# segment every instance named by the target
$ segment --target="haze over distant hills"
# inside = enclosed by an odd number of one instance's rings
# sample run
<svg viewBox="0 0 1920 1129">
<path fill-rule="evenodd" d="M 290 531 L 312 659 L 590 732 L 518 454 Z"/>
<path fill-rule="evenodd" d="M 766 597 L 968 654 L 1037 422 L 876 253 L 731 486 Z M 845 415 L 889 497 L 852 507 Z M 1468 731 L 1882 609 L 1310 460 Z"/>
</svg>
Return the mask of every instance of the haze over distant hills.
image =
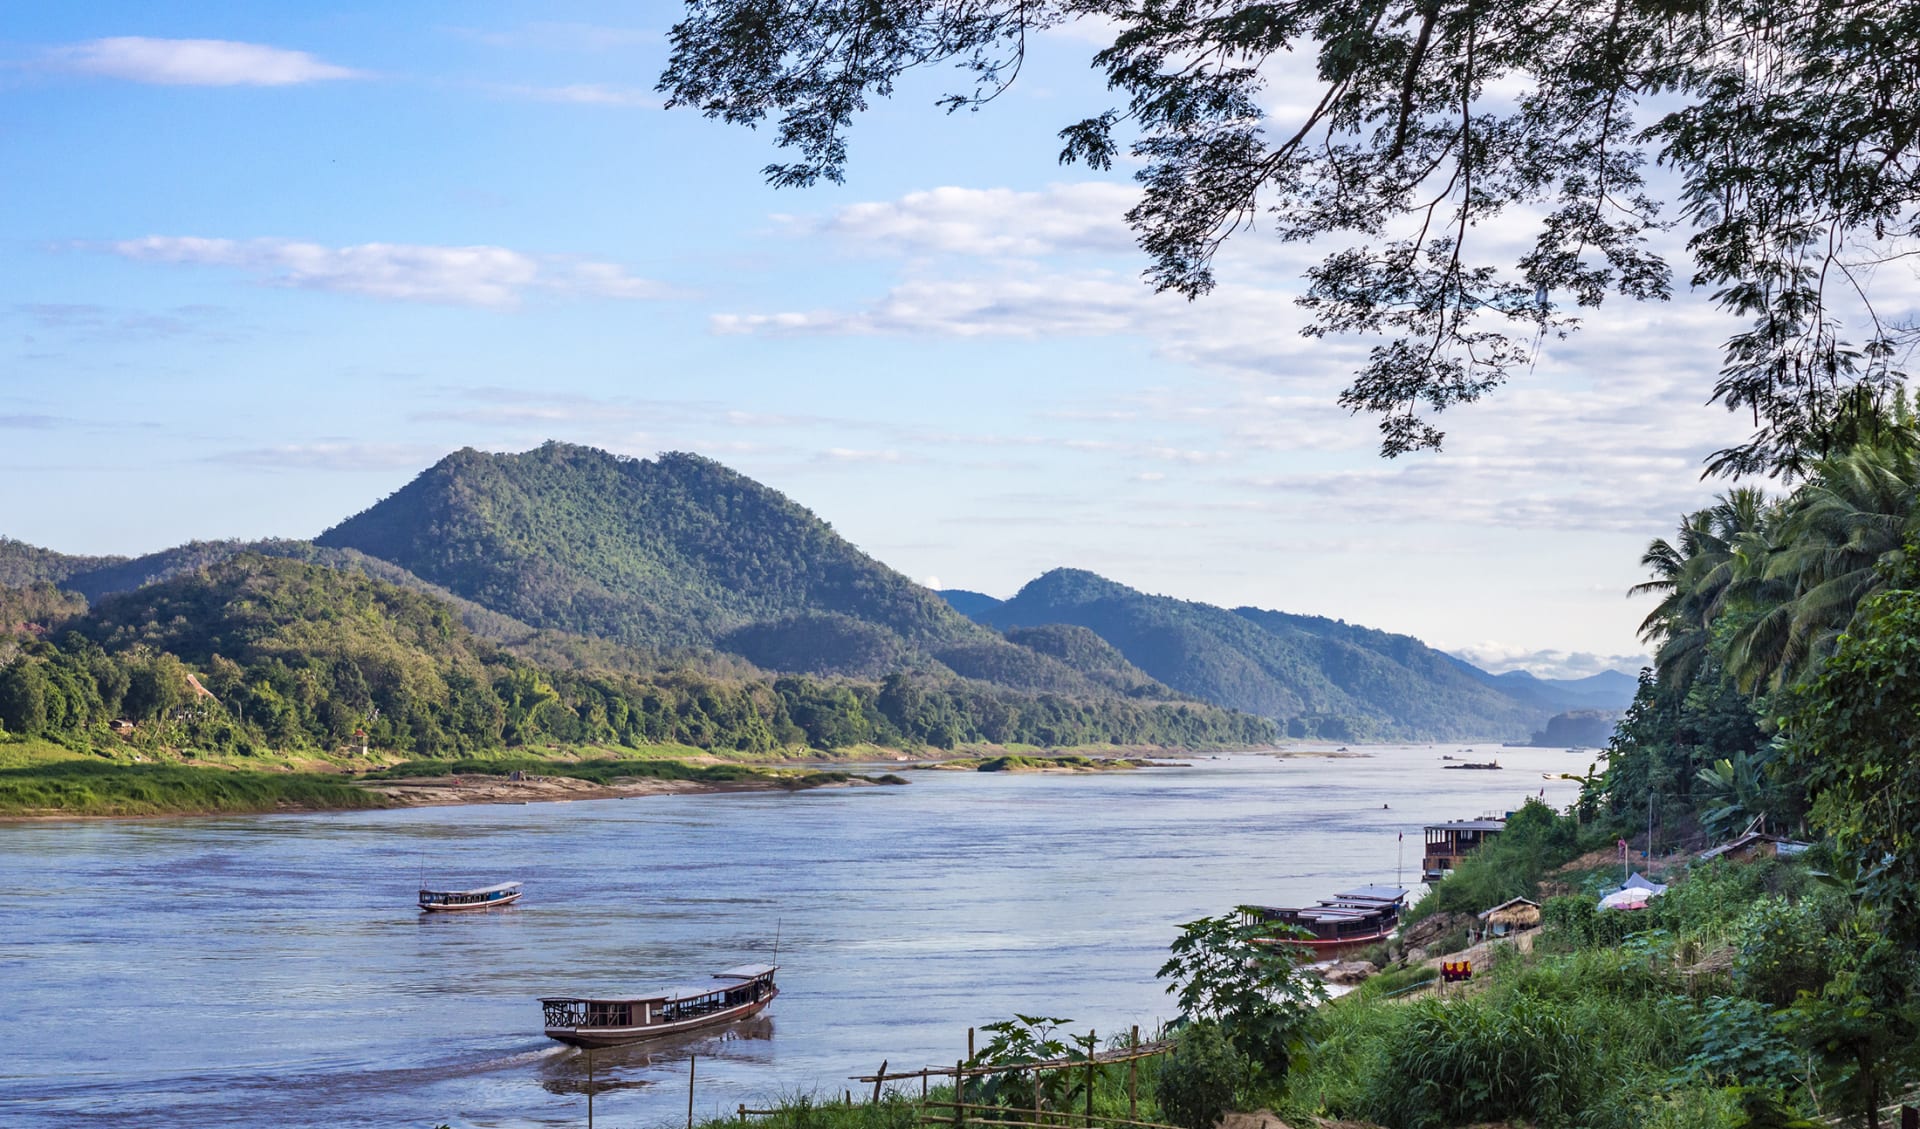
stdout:
<svg viewBox="0 0 1920 1129">
<path fill-rule="evenodd" d="M 1141 592 L 1085 571 L 1062 568 L 1043 574 L 1007 601 L 965 590 L 943 590 L 940 595 L 981 623 L 1003 628 L 1044 623 L 1073 623 L 1092 630 L 1150 676 L 1195 697 L 1280 719 L 1291 735 L 1350 740 L 1413 738 L 1525 738 L 1550 715 L 1574 709 L 1621 709 L 1631 700 L 1636 681 L 1627 675 L 1603 675 L 1562 684 L 1521 672 L 1493 675 L 1416 639 L 1330 619 L 1245 607 L 1230 609 Z"/>
<path fill-rule="evenodd" d="M 1556 712 L 1617 707 L 1631 696 L 1632 679 L 1601 676 L 1566 685 L 1519 673 L 1493 675 L 1411 638 L 1330 619 L 1251 608 L 1228 609 L 1139 592 L 1090 573 L 1061 568 L 1036 579 L 1009 601 L 963 591 L 935 593 L 861 552 L 808 510 L 778 492 L 699 455 L 672 453 L 643 461 L 553 442 L 517 455 L 464 450 L 446 456 L 401 489 L 311 541 L 198 542 L 138 558 L 74 557 L 0 539 L 0 585 L 48 581 L 96 600 L 251 552 L 357 573 L 448 601 L 479 635 L 603 662 L 616 652 L 650 655 L 656 668 L 678 663 L 870 678 L 906 670 L 937 678 L 957 676 L 1035 693 L 1211 703 L 1275 719 L 1291 734 L 1338 740 L 1526 738 Z"/>
</svg>

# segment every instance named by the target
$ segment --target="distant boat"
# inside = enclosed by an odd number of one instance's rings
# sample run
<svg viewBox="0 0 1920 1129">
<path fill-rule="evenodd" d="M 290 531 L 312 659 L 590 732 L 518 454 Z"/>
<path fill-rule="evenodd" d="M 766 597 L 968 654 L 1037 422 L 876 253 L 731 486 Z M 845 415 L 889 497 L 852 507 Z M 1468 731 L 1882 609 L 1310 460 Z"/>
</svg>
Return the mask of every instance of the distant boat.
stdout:
<svg viewBox="0 0 1920 1129">
<path fill-rule="evenodd" d="M 765 1009 L 779 993 L 774 981 L 777 965 L 743 965 L 713 974 L 714 983 L 662 989 L 638 995 L 618 998 L 542 997 L 546 1036 L 569 1045 L 593 1048 L 621 1045 L 659 1038 L 748 1018 Z"/>
<path fill-rule="evenodd" d="M 427 912 L 452 912 L 488 909 L 513 903 L 522 896 L 522 882 L 507 882 L 475 889 L 447 891 L 420 888 L 418 900 L 420 909 Z"/>
<path fill-rule="evenodd" d="M 1250 924 L 1288 926 L 1306 931 L 1310 937 L 1271 937 L 1263 943 L 1290 945 L 1310 950 L 1316 959 L 1329 958 L 1385 940 L 1396 930 L 1408 891 L 1400 887 L 1367 886 L 1334 895 L 1310 907 L 1293 908 L 1250 906 L 1242 907 L 1243 920 Z"/>
</svg>

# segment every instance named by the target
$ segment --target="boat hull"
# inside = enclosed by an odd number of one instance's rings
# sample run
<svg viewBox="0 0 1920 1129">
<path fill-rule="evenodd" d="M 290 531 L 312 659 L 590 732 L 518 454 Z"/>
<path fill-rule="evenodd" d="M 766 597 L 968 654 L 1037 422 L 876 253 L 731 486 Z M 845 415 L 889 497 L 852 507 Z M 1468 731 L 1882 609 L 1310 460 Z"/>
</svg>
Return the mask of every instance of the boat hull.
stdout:
<svg viewBox="0 0 1920 1129">
<path fill-rule="evenodd" d="M 1397 926 L 1396 922 L 1379 931 L 1357 936 L 1328 939 L 1322 938 L 1255 938 L 1255 944 L 1285 946 L 1312 953 L 1315 960 L 1330 958 L 1360 950 L 1389 939 Z"/>
<path fill-rule="evenodd" d="M 493 900 L 468 904 L 432 904 L 424 902 L 420 903 L 420 908 L 423 912 L 436 913 L 488 910 L 515 903 L 521 896 L 521 892 L 515 892 Z"/>
<path fill-rule="evenodd" d="M 778 996 L 778 988 L 773 988 L 763 998 L 729 1009 L 678 1022 L 623 1028 L 548 1027 L 544 1029 L 547 1037 L 569 1045 L 584 1048 L 597 1048 L 627 1045 L 654 1040 L 727 1024 L 752 1017 L 765 1009 Z"/>
</svg>

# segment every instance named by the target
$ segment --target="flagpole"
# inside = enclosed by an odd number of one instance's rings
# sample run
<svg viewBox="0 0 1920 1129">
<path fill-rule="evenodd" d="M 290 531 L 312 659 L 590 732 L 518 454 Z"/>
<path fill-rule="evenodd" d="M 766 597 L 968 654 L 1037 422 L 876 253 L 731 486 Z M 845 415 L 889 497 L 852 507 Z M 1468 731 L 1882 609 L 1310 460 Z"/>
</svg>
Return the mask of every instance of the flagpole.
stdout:
<svg viewBox="0 0 1920 1129">
<path fill-rule="evenodd" d="M 1404 888 L 1403 874 L 1404 854 L 1404 831 L 1398 834 L 1397 841 L 1396 886 Z"/>
</svg>

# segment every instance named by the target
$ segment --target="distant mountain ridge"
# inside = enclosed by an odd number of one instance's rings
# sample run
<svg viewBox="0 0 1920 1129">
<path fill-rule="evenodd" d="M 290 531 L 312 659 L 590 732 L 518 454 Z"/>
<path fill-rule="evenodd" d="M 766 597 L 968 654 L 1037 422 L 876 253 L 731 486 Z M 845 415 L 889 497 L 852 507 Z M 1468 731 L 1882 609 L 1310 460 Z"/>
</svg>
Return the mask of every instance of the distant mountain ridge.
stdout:
<svg viewBox="0 0 1920 1129">
<path fill-rule="evenodd" d="M 1412 638 L 1325 618 L 1243 607 L 1232 609 L 1143 593 L 1084 570 L 1056 569 L 1038 577 L 1005 602 L 963 589 L 941 593 L 980 622 L 1003 629 L 1031 628 L 1050 623 L 1074 624 L 1091 630 L 1152 678 L 1201 699 L 1277 719 L 1291 736 L 1345 740 L 1526 738 L 1552 714 L 1589 703 L 1577 692 L 1562 697 L 1541 680 L 1498 677 Z"/>
<path fill-rule="evenodd" d="M 902 668 L 948 673 L 1031 691 L 1093 696 L 1116 692 L 1103 664 L 1091 675 L 1059 655 L 1022 647 L 958 614 L 943 599 L 851 545 L 816 515 L 778 492 L 707 458 L 683 452 L 636 460 L 590 448 L 551 442 L 521 454 L 495 454 L 466 449 L 443 458 L 396 493 L 320 535 L 315 544 L 377 557 L 471 602 L 534 625 L 639 645 L 712 648 L 740 656 L 765 669 L 874 678 Z M 1122 682 L 1165 700 L 1182 697 L 1136 671 Z"/>
<path fill-rule="evenodd" d="M 1556 712 L 1619 707 L 1632 690 L 1604 677 L 1558 682 L 1516 672 L 1496 676 L 1414 639 L 1333 619 L 1246 607 L 1230 609 L 1143 593 L 1085 571 L 1056 568 L 1006 600 L 955 588 L 936 594 L 864 553 L 791 498 L 707 458 L 678 452 L 642 460 L 554 441 L 518 454 L 454 451 L 394 493 L 310 541 L 196 542 L 138 558 L 69 556 L 0 538 L 0 586 L 48 582 L 97 600 L 254 553 L 343 570 L 423 593 L 455 606 L 468 629 L 553 666 L 659 671 L 686 664 L 722 677 L 781 672 L 877 679 L 896 673 L 971 679 L 1031 694 L 1207 703 L 1279 720 L 1287 734 L 1342 740 L 1524 739 Z"/>
</svg>

